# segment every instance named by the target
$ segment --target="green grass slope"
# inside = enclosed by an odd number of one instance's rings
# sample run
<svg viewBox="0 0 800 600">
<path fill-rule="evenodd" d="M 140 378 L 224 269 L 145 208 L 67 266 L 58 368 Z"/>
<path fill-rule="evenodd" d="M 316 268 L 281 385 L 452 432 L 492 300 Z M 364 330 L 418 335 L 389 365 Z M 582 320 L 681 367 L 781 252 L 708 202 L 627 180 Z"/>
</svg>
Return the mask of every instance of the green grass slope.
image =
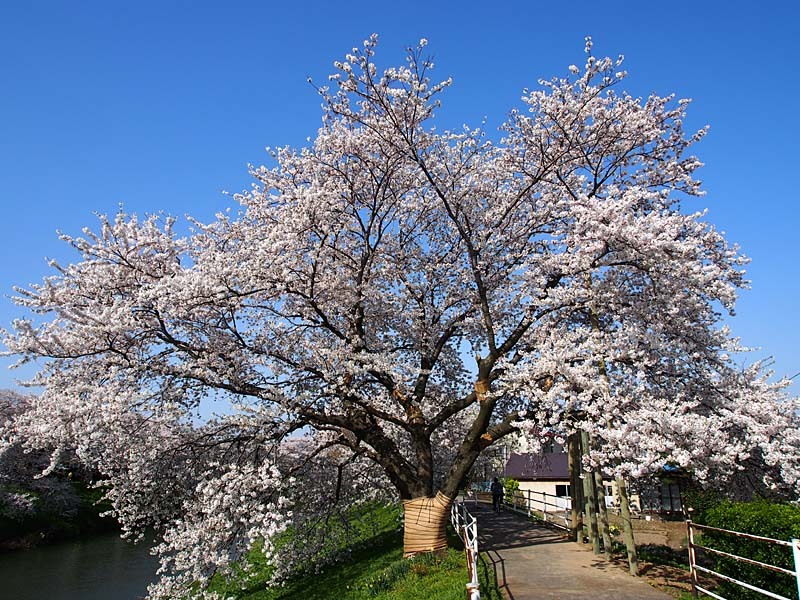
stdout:
<svg viewBox="0 0 800 600">
<path fill-rule="evenodd" d="M 402 559 L 402 532 L 398 530 L 397 511 L 396 507 L 370 507 L 368 513 L 358 515 L 358 520 L 372 522 L 371 535 L 355 542 L 348 560 L 324 567 L 317 573 L 303 573 L 289 580 L 281 587 L 266 590 L 265 583 L 269 578 L 270 570 L 255 552 L 250 559 L 255 572 L 248 577 L 231 578 L 214 582 L 212 589 L 237 600 L 329 600 L 333 598 L 347 600 L 464 600 L 467 575 L 465 556 L 457 537 L 451 535 L 451 549 L 440 555 L 424 555 L 411 559 Z M 489 600 L 500 600 L 501 596 L 489 568 L 480 568 L 482 598 Z"/>
</svg>

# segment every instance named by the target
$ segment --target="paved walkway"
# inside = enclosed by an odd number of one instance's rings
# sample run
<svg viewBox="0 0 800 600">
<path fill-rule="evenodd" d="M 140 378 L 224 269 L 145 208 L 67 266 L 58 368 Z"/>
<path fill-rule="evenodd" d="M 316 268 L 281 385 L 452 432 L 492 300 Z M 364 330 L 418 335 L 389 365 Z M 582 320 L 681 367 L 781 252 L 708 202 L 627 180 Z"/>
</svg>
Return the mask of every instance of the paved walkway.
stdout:
<svg viewBox="0 0 800 600">
<path fill-rule="evenodd" d="M 587 549 L 567 540 L 562 530 L 532 524 L 522 517 L 511 512 L 493 513 L 490 506 L 480 503 L 476 509 L 468 502 L 468 507 L 478 519 L 479 549 L 495 571 L 499 585 L 509 600 L 557 599 L 562 600 L 586 599 L 599 600 L 668 600 L 670 596 L 652 587 L 642 580 L 631 576 L 618 567 L 610 564 Z"/>
</svg>

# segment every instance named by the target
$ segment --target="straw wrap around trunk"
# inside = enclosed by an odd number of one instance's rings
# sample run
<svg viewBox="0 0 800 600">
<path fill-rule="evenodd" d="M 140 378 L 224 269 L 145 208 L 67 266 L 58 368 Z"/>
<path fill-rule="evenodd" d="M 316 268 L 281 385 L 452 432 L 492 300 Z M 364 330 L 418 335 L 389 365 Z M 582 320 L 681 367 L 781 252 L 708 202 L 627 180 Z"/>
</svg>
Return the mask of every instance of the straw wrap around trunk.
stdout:
<svg viewBox="0 0 800 600">
<path fill-rule="evenodd" d="M 404 509 L 404 558 L 421 553 L 442 550 L 447 547 L 447 542 L 445 530 L 452 499 L 439 492 L 433 497 L 420 497 L 403 501 Z"/>
</svg>

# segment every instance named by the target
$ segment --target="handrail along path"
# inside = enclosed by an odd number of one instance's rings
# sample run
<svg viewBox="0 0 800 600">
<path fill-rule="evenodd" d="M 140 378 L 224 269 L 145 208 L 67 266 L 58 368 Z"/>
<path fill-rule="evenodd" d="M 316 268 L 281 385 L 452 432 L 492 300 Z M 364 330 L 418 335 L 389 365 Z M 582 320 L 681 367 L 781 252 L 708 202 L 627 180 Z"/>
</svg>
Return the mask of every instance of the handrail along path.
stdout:
<svg viewBox="0 0 800 600">
<path fill-rule="evenodd" d="M 467 509 L 465 501 L 455 500 L 451 506 L 451 524 L 463 542 L 466 556 L 469 581 L 466 585 L 468 600 L 480 600 L 480 588 L 478 580 L 477 564 L 478 558 L 478 538 L 477 519 Z M 477 507 L 477 497 L 475 503 Z"/>
</svg>

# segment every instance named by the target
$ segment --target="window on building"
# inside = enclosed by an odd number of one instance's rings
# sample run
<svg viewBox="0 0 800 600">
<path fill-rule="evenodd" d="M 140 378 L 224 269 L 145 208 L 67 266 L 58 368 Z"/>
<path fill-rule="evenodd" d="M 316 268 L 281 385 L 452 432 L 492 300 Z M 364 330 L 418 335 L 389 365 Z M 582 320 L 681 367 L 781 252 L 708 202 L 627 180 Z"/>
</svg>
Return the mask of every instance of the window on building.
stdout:
<svg viewBox="0 0 800 600">
<path fill-rule="evenodd" d="M 661 486 L 661 510 L 677 512 L 681 510 L 680 486 L 676 483 L 664 481 Z"/>
<path fill-rule="evenodd" d="M 556 496 L 561 497 L 570 497 L 570 486 L 567 484 L 556 484 Z"/>
</svg>

